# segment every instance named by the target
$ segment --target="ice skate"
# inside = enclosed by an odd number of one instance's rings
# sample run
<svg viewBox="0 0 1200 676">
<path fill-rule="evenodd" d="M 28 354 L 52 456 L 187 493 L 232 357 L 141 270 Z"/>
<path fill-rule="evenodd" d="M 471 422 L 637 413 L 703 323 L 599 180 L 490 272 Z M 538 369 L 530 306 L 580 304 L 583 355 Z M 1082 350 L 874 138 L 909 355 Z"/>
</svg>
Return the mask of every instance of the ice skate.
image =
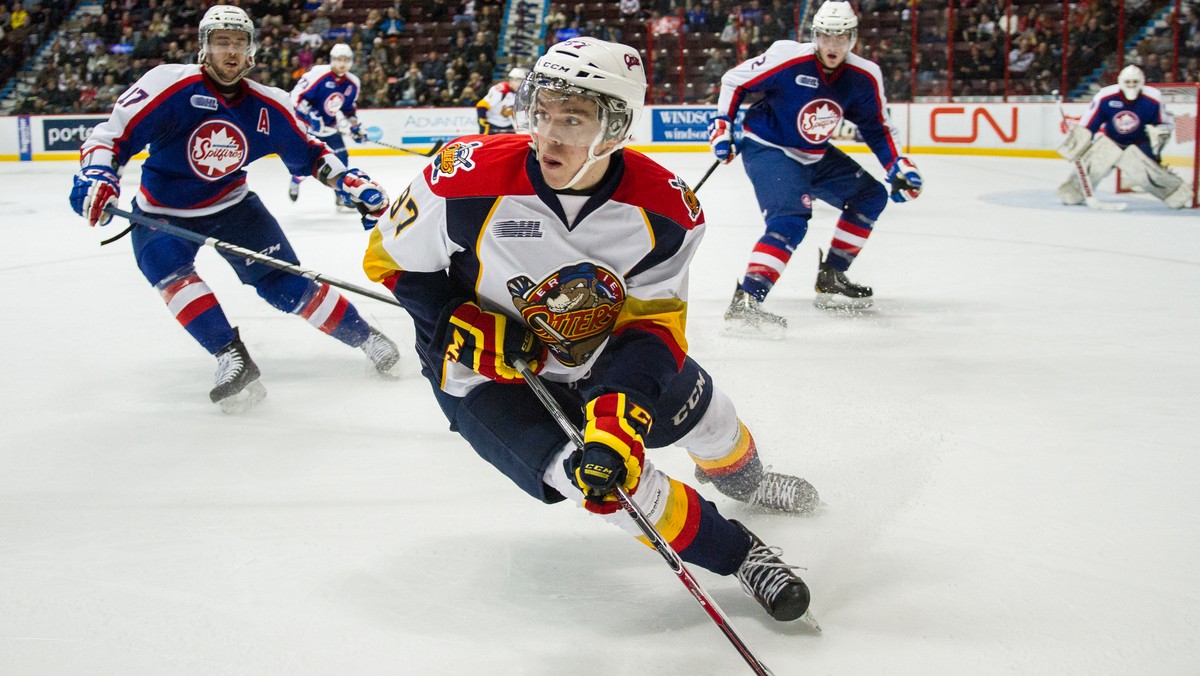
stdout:
<svg viewBox="0 0 1200 676">
<path fill-rule="evenodd" d="M 368 336 L 360 348 L 368 357 L 378 373 L 383 376 L 390 378 L 398 378 L 397 367 L 400 357 L 396 344 L 372 326 Z"/>
<path fill-rule="evenodd" d="M 745 592 L 754 597 L 773 618 L 780 621 L 790 621 L 802 619 L 815 630 L 820 631 L 819 625 L 809 611 L 810 592 L 803 580 L 792 571 L 798 567 L 786 564 L 781 558 L 782 552 L 781 548 L 768 546 L 740 522 L 731 520 L 751 538 L 751 548 L 736 574 Z"/>
<path fill-rule="evenodd" d="M 358 210 L 350 200 L 345 198 L 340 194 L 335 193 L 335 210 L 340 213 L 347 211 L 354 211 L 356 214 Z"/>
<path fill-rule="evenodd" d="M 235 327 L 233 341 L 216 354 L 218 365 L 214 378 L 215 386 L 210 392 L 211 402 L 218 404 L 224 413 L 239 413 L 248 410 L 261 401 L 266 395 L 266 390 L 259 380 L 260 371 L 250 357 Z"/>
<path fill-rule="evenodd" d="M 296 202 L 298 198 L 300 183 L 294 180 L 289 181 L 288 194 L 289 197 L 292 202 Z"/>
<path fill-rule="evenodd" d="M 753 296 L 741 288 L 737 288 L 724 315 L 725 323 L 722 333 L 730 336 L 777 340 L 783 338 L 788 324 L 784 317 L 763 310 L 759 301 Z"/>
<path fill-rule="evenodd" d="M 753 506 L 767 510 L 803 515 L 811 515 L 820 504 L 819 493 L 806 479 L 784 474 L 772 472 L 769 467 L 759 475 L 757 484 L 751 483 L 755 477 L 749 474 L 742 480 L 736 473 L 725 479 L 715 480 L 697 465 L 695 472 L 695 479 L 702 484 L 712 483 L 722 494 Z"/>
<path fill-rule="evenodd" d="M 873 303 L 873 293 L 871 287 L 854 284 L 848 280 L 844 272 L 838 270 L 829 265 L 822 252 L 819 252 L 819 270 L 815 285 L 816 297 L 814 301 L 814 306 L 820 309 L 862 309 L 870 307 Z"/>
</svg>

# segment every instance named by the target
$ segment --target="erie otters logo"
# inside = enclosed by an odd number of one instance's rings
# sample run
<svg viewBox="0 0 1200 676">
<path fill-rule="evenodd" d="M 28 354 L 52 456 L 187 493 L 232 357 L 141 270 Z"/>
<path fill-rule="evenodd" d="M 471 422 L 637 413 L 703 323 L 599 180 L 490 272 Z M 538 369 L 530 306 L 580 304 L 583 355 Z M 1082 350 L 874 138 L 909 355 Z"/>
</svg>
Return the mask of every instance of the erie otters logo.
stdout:
<svg viewBox="0 0 1200 676">
<path fill-rule="evenodd" d="M 227 120 L 215 119 L 204 122 L 194 130 L 189 138 L 187 148 L 188 162 L 194 173 L 202 179 L 208 181 L 216 181 L 238 170 L 245 164 L 248 153 L 247 139 L 241 129 Z"/>
<path fill-rule="evenodd" d="M 827 142 L 839 128 L 843 116 L 843 112 L 839 104 L 829 99 L 821 98 L 808 102 L 799 112 L 797 118 L 797 125 L 798 131 L 802 138 L 811 143 L 817 144 Z"/>
<path fill-rule="evenodd" d="M 465 172 L 474 169 L 476 165 L 471 158 L 474 150 L 483 144 L 480 142 L 458 142 L 445 146 L 439 153 L 437 162 L 432 165 L 430 182 L 436 184 L 440 178 L 454 176 L 460 168 Z"/>
<path fill-rule="evenodd" d="M 680 191 L 683 202 L 689 213 L 691 219 L 694 223 L 700 214 L 701 208 L 699 201 L 694 192 L 681 177 L 675 176 L 668 184 Z"/>
<path fill-rule="evenodd" d="M 584 262 L 561 268 L 538 283 L 525 276 L 513 277 L 507 284 L 514 306 L 534 332 L 547 346 L 556 359 L 567 366 L 578 366 L 586 362 L 610 335 L 625 301 L 625 291 L 620 279 L 616 274 L 591 262 Z"/>
</svg>

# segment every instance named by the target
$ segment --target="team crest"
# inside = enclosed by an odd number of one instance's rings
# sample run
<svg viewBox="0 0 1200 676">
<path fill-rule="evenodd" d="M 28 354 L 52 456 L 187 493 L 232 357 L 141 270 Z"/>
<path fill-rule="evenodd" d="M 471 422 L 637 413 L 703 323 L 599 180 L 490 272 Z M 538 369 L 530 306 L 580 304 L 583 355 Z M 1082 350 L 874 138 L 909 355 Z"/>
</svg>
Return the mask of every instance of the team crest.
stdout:
<svg viewBox="0 0 1200 676">
<path fill-rule="evenodd" d="M 699 201 L 694 192 L 686 183 L 682 178 L 677 176 L 668 182 L 670 185 L 680 191 L 683 202 L 689 213 L 691 219 L 694 223 L 700 214 L 701 208 Z"/>
<path fill-rule="evenodd" d="M 205 121 L 192 132 L 187 145 L 189 166 L 197 176 L 206 181 L 216 181 L 238 170 L 245 164 L 248 154 L 248 145 L 245 135 L 239 127 L 229 121 L 221 119 Z"/>
<path fill-rule="evenodd" d="M 1129 110 L 1122 110 L 1114 115 L 1112 119 L 1112 123 L 1117 132 L 1122 135 L 1136 132 L 1141 126 L 1140 118 L 1133 112 Z"/>
<path fill-rule="evenodd" d="M 334 92 L 327 97 L 323 103 L 323 107 L 326 114 L 332 117 L 336 117 L 341 110 L 345 102 L 344 96 L 339 92 Z"/>
<path fill-rule="evenodd" d="M 438 161 L 432 165 L 430 182 L 436 184 L 440 178 L 454 176 L 460 169 L 465 172 L 474 169 L 476 164 L 471 158 L 475 149 L 481 146 L 482 142 L 457 142 L 445 146 L 438 154 Z"/>
<path fill-rule="evenodd" d="M 838 103 L 829 99 L 822 98 L 811 101 L 802 108 L 797 117 L 797 127 L 801 137 L 810 143 L 823 143 L 829 140 L 837 130 L 841 122 L 843 115 L 842 109 Z"/>
<path fill-rule="evenodd" d="M 535 333 L 547 346 L 556 359 L 567 366 L 577 366 L 585 363 L 611 334 L 626 297 L 621 279 L 614 273 L 591 262 L 584 262 L 561 268 L 538 283 L 525 276 L 509 279 L 508 286 L 514 306 Z"/>
</svg>

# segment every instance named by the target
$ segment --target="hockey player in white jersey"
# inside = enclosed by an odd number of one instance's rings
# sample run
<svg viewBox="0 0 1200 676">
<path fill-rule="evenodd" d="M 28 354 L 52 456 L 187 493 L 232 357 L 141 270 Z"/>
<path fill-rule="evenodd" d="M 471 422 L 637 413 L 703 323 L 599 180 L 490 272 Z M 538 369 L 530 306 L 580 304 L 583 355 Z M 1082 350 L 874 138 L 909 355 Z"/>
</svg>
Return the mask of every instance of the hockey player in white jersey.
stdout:
<svg viewBox="0 0 1200 676">
<path fill-rule="evenodd" d="M 828 0 L 817 10 L 812 23 L 813 43 L 778 40 L 764 53 L 736 66 L 723 76 L 716 117 L 709 126 L 711 148 L 718 159 L 728 164 L 739 152 L 766 221 L 766 230 L 753 249 L 749 263 L 725 316 L 730 330 L 742 334 L 781 337 L 787 320 L 760 307 L 790 261 L 791 255 L 806 235 L 814 197 L 841 210 L 828 255 L 820 262 L 815 286 L 817 307 L 869 307 L 873 294 L 871 288 L 850 282 L 845 274 L 867 241 L 888 200 L 888 192 L 858 164 L 829 141 L 844 119 L 856 123 L 870 149 L 888 172 L 892 201 L 903 202 L 918 197 L 923 180 L 914 163 L 898 153 L 898 132 L 889 118 L 880 69 L 875 63 L 851 53 L 857 37 L 857 18 L 848 1 Z M 735 146 L 732 123 L 746 94 L 761 94 L 742 120 L 743 140 Z"/>
<path fill-rule="evenodd" d="M 300 120 L 310 133 L 326 144 L 343 164 L 349 165 L 349 157 L 341 127 L 344 119 L 350 135 L 359 144 L 368 139 L 358 119 L 356 102 L 361 89 L 361 81 L 350 70 L 354 60 L 353 50 L 346 44 L 338 43 L 330 49 L 330 64 L 316 65 L 301 77 L 291 92 L 292 103 Z M 292 202 L 298 199 L 300 185 L 305 175 L 293 175 L 287 191 Z M 353 207 L 335 194 L 336 205 L 346 207 Z"/>
<path fill-rule="evenodd" d="M 1164 201 L 1170 208 L 1182 208 L 1191 202 L 1191 190 L 1184 180 L 1162 164 L 1161 152 L 1173 129 L 1172 119 L 1164 107 L 1161 93 L 1153 87 L 1145 86 L 1145 76 L 1137 65 L 1129 65 L 1120 72 L 1117 83 L 1103 88 L 1097 92 L 1078 124 L 1070 128 L 1066 138 L 1056 151 L 1071 163 L 1080 162 L 1093 188 L 1115 168 L 1122 171 L 1122 184 L 1140 188 Z M 1063 204 L 1072 205 L 1085 203 L 1084 189 L 1077 171 L 1073 171 L 1056 192 Z"/>
<path fill-rule="evenodd" d="M 149 158 L 143 163 L 141 185 L 134 199 L 133 212 L 167 219 L 179 227 L 297 264 L 298 259 L 278 223 L 247 185 L 246 165 L 263 156 L 276 153 L 292 172 L 308 172 L 367 212 L 381 213 L 389 203 L 385 192 L 363 172 L 347 168 L 325 145 L 309 137 L 300 127 L 286 93 L 244 78 L 253 66 L 255 29 L 249 17 L 238 7 L 221 5 L 210 8 L 199 23 L 199 65 L 158 65 L 120 96 L 109 119 L 96 127 L 81 148 L 81 166 L 69 198 L 73 209 L 95 227 L 112 220 L 105 207 L 118 204 L 121 171 L 133 156 L 149 145 Z M 236 329 L 231 326 L 213 292 L 195 270 L 194 261 L 200 245 L 157 230 L 137 226 L 131 236 L 137 266 L 162 297 L 175 318 L 201 346 L 216 357 L 218 364 L 210 399 L 229 412 L 247 409 L 265 396 L 258 371 Z M 362 319 L 355 307 L 330 286 L 222 253 L 243 283 L 252 285 L 263 299 L 281 311 L 300 315 L 318 329 L 348 345 L 362 349 L 379 373 L 390 373 L 400 358 L 394 343 Z"/>
<path fill-rule="evenodd" d="M 492 86 L 476 106 L 480 134 L 514 133 L 513 118 L 517 91 L 528 74 L 528 69 L 516 67 L 509 71 L 507 80 Z"/>
<path fill-rule="evenodd" d="M 549 504 L 569 499 L 636 534 L 637 530 L 611 494 L 622 485 L 684 560 L 722 575 L 735 575 L 776 620 L 794 620 L 806 614 L 809 590 L 772 549 L 685 484 L 654 467 L 644 449 L 678 445 L 691 454 L 698 478 L 737 500 L 780 512 L 809 513 L 819 504 L 815 489 L 802 479 L 765 470 L 752 437 L 730 401 L 686 351 L 687 270 L 705 229 L 698 199 L 683 180 L 645 156 L 623 148 L 642 111 L 646 82 L 641 55 L 632 47 L 580 37 L 554 45 L 537 62 L 518 96 L 518 125 L 530 134 L 463 137 L 447 146 L 399 198 L 371 236 L 364 266 L 369 277 L 386 285 L 414 319 L 421 365 L 450 424 L 478 453 L 530 496 Z M 513 366 L 515 356 L 529 360 L 583 434 L 585 448 L 577 450 Z"/>
</svg>

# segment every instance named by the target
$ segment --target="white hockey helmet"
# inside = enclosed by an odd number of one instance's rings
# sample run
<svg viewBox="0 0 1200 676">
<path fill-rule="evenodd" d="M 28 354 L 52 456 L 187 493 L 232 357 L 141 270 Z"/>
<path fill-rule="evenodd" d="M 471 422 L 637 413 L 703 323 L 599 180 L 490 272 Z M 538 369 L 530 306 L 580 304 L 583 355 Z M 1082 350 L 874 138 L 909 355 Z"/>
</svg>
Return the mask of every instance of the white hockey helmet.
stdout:
<svg viewBox="0 0 1200 676">
<path fill-rule="evenodd" d="M 819 7 L 813 18 L 812 25 L 813 34 L 821 33 L 829 35 L 851 35 L 851 45 L 856 40 L 858 19 L 850 2 L 843 0 L 828 0 Z"/>
<path fill-rule="evenodd" d="M 331 48 L 330 55 L 330 60 L 338 58 L 344 58 L 354 61 L 354 52 L 350 46 L 344 43 L 338 43 Z"/>
<path fill-rule="evenodd" d="M 1117 81 L 1121 91 L 1125 99 L 1132 101 L 1139 96 L 1145 82 L 1145 77 L 1143 72 L 1137 65 L 1128 65 L 1118 75 Z"/>
<path fill-rule="evenodd" d="M 521 67 L 513 67 L 508 74 L 508 78 L 511 80 L 523 81 L 529 74 L 529 70 Z"/>
<path fill-rule="evenodd" d="M 256 31 L 253 23 L 245 11 L 239 7 L 231 5 L 214 5 L 207 10 L 200 21 L 198 34 L 199 48 L 198 60 L 203 63 L 207 53 L 209 37 L 213 30 L 229 30 L 245 32 L 248 37 L 247 55 L 253 67 L 253 60 L 257 50 L 257 44 L 255 38 Z"/>
</svg>

